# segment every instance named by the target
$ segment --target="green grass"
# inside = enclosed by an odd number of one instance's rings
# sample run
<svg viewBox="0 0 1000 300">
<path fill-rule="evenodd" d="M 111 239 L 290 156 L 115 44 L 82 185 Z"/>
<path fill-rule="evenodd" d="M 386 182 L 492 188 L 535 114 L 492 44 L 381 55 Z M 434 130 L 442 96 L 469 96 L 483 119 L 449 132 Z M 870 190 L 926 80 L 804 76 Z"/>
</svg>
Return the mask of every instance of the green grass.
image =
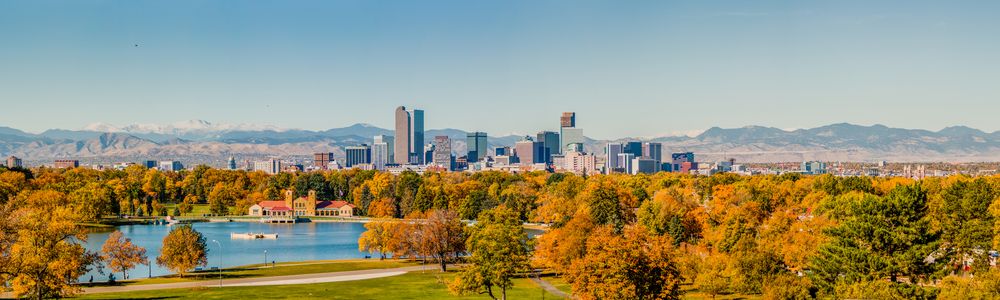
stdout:
<svg viewBox="0 0 1000 300">
<path fill-rule="evenodd" d="M 487 295 L 456 296 L 449 293 L 446 283 L 454 278 L 458 273 L 440 273 L 436 271 L 418 271 L 396 276 L 355 281 L 279 286 L 207 288 L 163 290 L 81 295 L 79 299 L 238 299 L 272 299 L 277 298 L 300 299 L 489 299 Z M 528 279 L 514 279 L 514 288 L 507 293 L 508 299 L 542 299 L 543 290 Z M 556 295 L 545 293 L 544 299 L 559 299 Z M 499 290 L 494 289 L 494 293 L 499 297 Z"/>
<path fill-rule="evenodd" d="M 182 213 L 182 217 L 200 217 L 207 214 L 211 214 L 211 212 L 208 204 L 193 204 L 191 213 Z M 174 208 L 178 206 L 178 204 L 172 203 L 163 205 L 167 208 L 167 212 L 169 215 L 173 215 Z"/>
<path fill-rule="evenodd" d="M 708 294 L 701 292 L 697 289 L 690 283 L 686 283 L 681 285 L 682 299 L 699 300 L 703 299 L 708 300 L 708 299 L 723 300 L 733 300 L 742 299 L 753 300 L 762 299 L 761 295 L 730 294 L 712 296 Z"/>
<path fill-rule="evenodd" d="M 568 294 L 572 294 L 572 285 L 562 277 L 556 276 L 546 277 L 541 278 L 555 287 L 561 291 Z"/>
<path fill-rule="evenodd" d="M 222 277 L 226 279 L 307 274 L 334 272 L 358 270 L 395 268 L 418 265 L 418 263 L 398 260 L 388 260 L 384 261 L 372 260 L 330 260 L 326 261 L 319 261 L 297 262 L 279 263 L 274 267 L 259 268 L 260 264 L 223 269 Z M 219 272 L 204 271 L 190 274 L 182 278 L 175 275 L 125 281 L 121 281 L 116 285 L 141 285 L 210 280 L 218 280 Z M 429 265 L 427 269 L 433 269 L 435 265 Z M 95 284 L 91 286 L 101 286 L 104 284 Z"/>
</svg>

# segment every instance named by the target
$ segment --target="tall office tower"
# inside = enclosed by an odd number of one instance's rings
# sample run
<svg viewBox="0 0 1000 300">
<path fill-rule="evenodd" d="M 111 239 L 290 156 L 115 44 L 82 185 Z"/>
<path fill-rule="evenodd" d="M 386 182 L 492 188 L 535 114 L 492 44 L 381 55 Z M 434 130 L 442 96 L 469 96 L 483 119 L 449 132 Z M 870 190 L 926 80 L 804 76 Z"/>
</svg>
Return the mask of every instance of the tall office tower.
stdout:
<svg viewBox="0 0 1000 300">
<path fill-rule="evenodd" d="M 541 163 L 545 163 L 545 160 L 543 156 L 545 150 L 543 144 L 532 140 L 530 136 L 526 136 L 524 139 L 515 143 L 514 151 L 521 165 L 528 165 Z"/>
<path fill-rule="evenodd" d="M 7 168 L 20 168 L 23 166 L 22 161 L 19 157 L 11 156 L 7 158 L 6 164 Z"/>
<path fill-rule="evenodd" d="M 322 169 L 326 169 L 330 161 L 334 161 L 334 153 L 326 152 L 324 153 L 314 153 L 313 164 L 316 167 Z"/>
<path fill-rule="evenodd" d="M 625 153 L 629 153 L 633 154 L 634 157 L 640 157 L 643 155 L 642 148 L 642 142 L 634 141 L 629 141 L 631 142 L 626 142 L 625 145 L 623 152 Z"/>
<path fill-rule="evenodd" d="M 281 170 L 281 161 L 277 159 L 270 159 L 266 161 L 256 161 L 254 164 L 254 171 L 262 171 L 268 174 L 278 174 Z"/>
<path fill-rule="evenodd" d="M 467 158 L 468 162 L 473 163 L 479 161 L 487 156 L 487 134 L 484 132 L 472 132 L 467 134 Z"/>
<path fill-rule="evenodd" d="M 583 136 L 583 132 L 581 128 L 576 128 L 575 112 L 564 112 L 560 119 L 560 131 L 558 139 L 560 140 L 559 148 L 559 152 L 552 154 L 560 154 L 563 149 L 569 144 L 578 143 L 583 144 L 584 140 Z"/>
<path fill-rule="evenodd" d="M 630 174 L 633 172 L 633 160 L 635 157 L 633 153 L 622 152 L 618 154 L 617 158 L 618 164 L 619 171 Z"/>
<path fill-rule="evenodd" d="M 624 153 L 624 145 L 617 143 L 608 143 L 605 150 L 606 156 L 606 173 L 612 173 L 617 169 L 621 167 L 619 163 L 618 156 L 619 154 Z"/>
<path fill-rule="evenodd" d="M 420 110 L 414 109 L 411 114 L 411 151 L 418 154 L 425 143 L 424 120 L 424 111 Z M 412 163 L 421 164 L 425 164 L 427 160 L 421 159 Z"/>
<path fill-rule="evenodd" d="M 641 156 L 650 158 L 657 162 L 662 162 L 662 143 L 649 142 L 644 144 L 642 148 L 642 154 Z"/>
<path fill-rule="evenodd" d="M 400 106 L 395 111 L 395 143 L 393 147 L 394 151 L 394 161 L 396 164 L 403 165 L 410 163 L 410 158 L 412 142 L 411 135 L 411 116 L 404 106 Z"/>
<path fill-rule="evenodd" d="M 394 145 L 395 140 L 393 136 L 383 135 L 377 135 L 373 137 L 374 143 L 385 143 L 388 149 L 386 153 L 387 157 L 385 161 L 386 164 L 390 164 L 395 162 L 394 157 Z"/>
<path fill-rule="evenodd" d="M 511 148 L 508 146 L 503 146 L 501 147 L 495 147 L 494 150 L 494 157 L 499 156 L 511 156 L 512 154 Z"/>
<path fill-rule="evenodd" d="M 560 118 L 560 127 L 575 127 L 575 112 L 564 112 Z"/>
<path fill-rule="evenodd" d="M 424 147 L 424 110 L 419 110 L 407 111 L 404 106 L 399 106 L 395 111 L 395 137 L 393 149 L 394 162 L 398 164 L 423 164 L 425 161 L 423 156 L 422 147 Z"/>
<path fill-rule="evenodd" d="M 395 141 L 394 137 L 385 135 L 377 135 L 373 137 L 372 156 L 372 163 L 374 168 L 380 170 L 384 170 L 387 165 L 395 163 L 395 157 L 394 153 L 395 149 Z"/>
<path fill-rule="evenodd" d="M 451 142 L 449 136 L 435 136 L 433 143 L 434 147 L 432 151 L 432 163 L 442 167 L 446 170 L 452 171 L 451 150 Z"/>
<path fill-rule="evenodd" d="M 349 168 L 356 165 L 362 164 L 366 164 L 371 163 L 371 147 L 366 144 L 362 144 L 357 146 L 351 146 L 345 147 L 346 158 L 345 159 L 345 167 Z"/>
<path fill-rule="evenodd" d="M 236 170 L 237 168 L 235 158 L 234 156 L 230 156 L 228 161 L 227 166 L 229 170 Z"/>
<path fill-rule="evenodd" d="M 561 146 L 559 140 L 559 134 L 555 132 L 549 131 L 544 131 L 537 133 L 535 140 L 543 144 L 544 152 L 543 156 L 546 162 L 552 163 L 552 156 L 561 154 L 561 149 L 559 148 L 564 148 L 566 146 Z"/>
<path fill-rule="evenodd" d="M 377 141 L 372 144 L 371 150 L 371 163 L 374 169 L 379 170 L 384 170 L 386 165 L 390 163 L 388 152 L 389 152 L 390 146 L 383 141 Z"/>
</svg>

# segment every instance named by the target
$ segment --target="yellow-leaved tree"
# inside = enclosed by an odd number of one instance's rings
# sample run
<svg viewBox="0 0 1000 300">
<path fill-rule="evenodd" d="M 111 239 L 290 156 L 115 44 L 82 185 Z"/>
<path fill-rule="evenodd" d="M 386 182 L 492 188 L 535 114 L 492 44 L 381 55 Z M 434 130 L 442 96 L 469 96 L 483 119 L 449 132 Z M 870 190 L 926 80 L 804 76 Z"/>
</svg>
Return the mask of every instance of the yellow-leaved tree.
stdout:
<svg viewBox="0 0 1000 300">
<path fill-rule="evenodd" d="M 366 231 L 359 236 L 359 251 L 368 252 L 373 254 L 377 252 L 380 256 L 380 260 L 384 260 L 391 249 L 394 229 L 398 222 L 392 219 L 380 218 L 371 221 L 365 224 Z"/>
<path fill-rule="evenodd" d="M 121 272 L 124 280 L 128 278 L 127 271 L 138 265 L 147 265 L 146 249 L 137 245 L 133 244 L 129 238 L 125 238 L 121 232 L 117 230 L 110 234 L 108 238 L 102 246 L 101 257 L 107 266 L 114 272 Z"/>
<path fill-rule="evenodd" d="M 188 272 L 199 266 L 203 266 L 207 264 L 207 253 L 206 242 L 204 236 L 189 225 L 180 225 L 173 228 L 163 240 L 162 245 L 161 254 L 156 260 L 157 264 L 165 267 L 178 274 L 182 277 Z"/>
</svg>

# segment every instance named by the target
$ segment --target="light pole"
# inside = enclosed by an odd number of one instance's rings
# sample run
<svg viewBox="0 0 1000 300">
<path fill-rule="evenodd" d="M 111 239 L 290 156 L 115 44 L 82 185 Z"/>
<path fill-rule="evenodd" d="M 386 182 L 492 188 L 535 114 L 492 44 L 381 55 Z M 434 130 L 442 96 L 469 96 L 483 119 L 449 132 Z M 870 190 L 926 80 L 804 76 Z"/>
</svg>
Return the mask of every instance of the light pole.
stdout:
<svg viewBox="0 0 1000 300">
<path fill-rule="evenodd" d="M 268 250 L 265 249 L 264 252 L 264 267 L 267 267 L 267 256 Z"/>
<path fill-rule="evenodd" d="M 212 242 L 216 243 L 219 247 L 219 253 L 220 253 L 219 258 L 219 260 L 220 258 L 218 270 L 219 268 L 219 286 L 221 289 L 222 285 L 222 256 L 223 258 L 222 252 L 222 248 L 221 243 L 216 240 L 212 240 Z"/>
</svg>

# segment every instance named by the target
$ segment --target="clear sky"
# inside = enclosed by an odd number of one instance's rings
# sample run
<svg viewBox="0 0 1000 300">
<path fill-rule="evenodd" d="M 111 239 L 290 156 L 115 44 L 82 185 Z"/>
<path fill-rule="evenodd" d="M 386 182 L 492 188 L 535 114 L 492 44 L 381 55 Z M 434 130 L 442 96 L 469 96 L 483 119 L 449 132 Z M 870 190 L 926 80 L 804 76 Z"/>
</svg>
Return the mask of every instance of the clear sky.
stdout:
<svg viewBox="0 0 1000 300">
<path fill-rule="evenodd" d="M 657 136 L 723 126 L 763 125 L 784 128 L 802 128 L 844 122 L 936 130 L 949 125 L 965 125 L 989 131 L 1000 130 L 1000 1 L 590 1 L 586 0 L 458 1 L 135 1 L 20 1 L 0 0 L 0 125 L 38 132 L 47 128 L 76 129 L 97 121 L 120 125 L 202 119 L 219 123 L 263 123 L 292 128 L 325 129 L 362 122 L 390 128 L 396 105 L 426 109 L 426 128 L 456 128 L 500 134 L 556 129 L 561 111 L 577 111 L 578 125 L 592 137 Z"/>
</svg>

